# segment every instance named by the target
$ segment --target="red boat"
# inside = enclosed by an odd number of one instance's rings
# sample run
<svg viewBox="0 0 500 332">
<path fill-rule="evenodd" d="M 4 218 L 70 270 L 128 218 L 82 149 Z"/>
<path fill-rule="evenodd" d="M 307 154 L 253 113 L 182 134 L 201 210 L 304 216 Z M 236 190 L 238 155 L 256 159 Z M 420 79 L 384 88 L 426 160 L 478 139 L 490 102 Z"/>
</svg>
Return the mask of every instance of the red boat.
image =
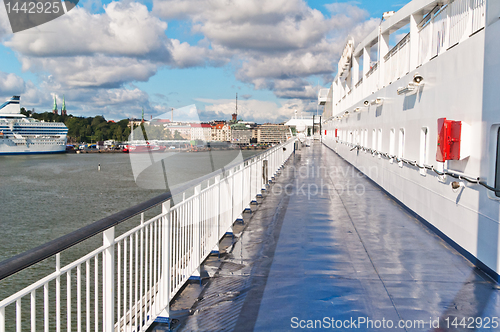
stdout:
<svg viewBox="0 0 500 332">
<path fill-rule="evenodd" d="M 162 146 L 154 145 L 147 143 L 143 145 L 126 145 L 124 149 L 123 150 L 124 153 L 137 153 L 156 152 L 163 152 L 166 150 L 166 146 Z"/>
</svg>

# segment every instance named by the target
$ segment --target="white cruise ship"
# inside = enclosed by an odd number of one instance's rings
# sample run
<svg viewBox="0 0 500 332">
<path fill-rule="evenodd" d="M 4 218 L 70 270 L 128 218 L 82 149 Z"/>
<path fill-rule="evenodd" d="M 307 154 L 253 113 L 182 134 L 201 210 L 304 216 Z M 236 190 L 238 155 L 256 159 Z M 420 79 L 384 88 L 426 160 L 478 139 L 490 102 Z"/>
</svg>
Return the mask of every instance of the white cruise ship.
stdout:
<svg viewBox="0 0 500 332">
<path fill-rule="evenodd" d="M 20 96 L 14 96 L 0 106 L 0 155 L 11 154 L 30 154 L 53 153 L 60 153 L 66 151 L 67 134 L 68 130 L 64 123 L 44 122 L 33 119 L 20 114 Z"/>
<path fill-rule="evenodd" d="M 396 12 L 387 12 L 378 27 L 362 40 L 349 39 L 339 62 L 337 75 L 329 89 L 320 90 L 318 103 L 325 106 L 322 121 L 323 143 L 335 151 L 417 215 L 419 219 L 478 266 L 500 282 L 500 189 L 500 163 L 500 108 L 499 98 L 500 76 L 500 0 L 413 0 Z"/>
</svg>

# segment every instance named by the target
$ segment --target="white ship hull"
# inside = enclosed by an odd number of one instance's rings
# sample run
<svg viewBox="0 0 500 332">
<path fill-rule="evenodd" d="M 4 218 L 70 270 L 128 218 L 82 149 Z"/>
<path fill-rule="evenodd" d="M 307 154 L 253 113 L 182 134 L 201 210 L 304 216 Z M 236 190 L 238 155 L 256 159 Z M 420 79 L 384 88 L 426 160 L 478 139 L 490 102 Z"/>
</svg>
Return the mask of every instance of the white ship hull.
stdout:
<svg viewBox="0 0 500 332">
<path fill-rule="evenodd" d="M 499 281 L 500 267 L 500 197 L 484 186 L 464 180 L 464 178 L 480 181 L 492 187 L 500 187 L 496 180 L 500 171 L 500 165 L 497 161 L 497 151 L 499 143 L 500 113 L 498 105 L 500 68 L 498 57 L 500 50 L 500 23 L 498 19 L 500 10 L 497 1 L 472 1 L 456 0 L 456 2 L 484 4 L 487 14 L 482 28 L 473 19 L 474 15 L 481 18 L 481 14 L 470 10 L 470 27 L 472 34 L 467 34 L 461 41 L 423 61 L 422 36 L 412 33 L 411 38 L 420 41 L 407 46 L 418 47 L 419 51 L 399 53 L 399 66 L 388 67 L 388 58 L 382 60 L 385 66 L 380 67 L 370 77 L 360 71 L 359 76 L 365 81 L 356 86 L 347 80 L 345 84 L 337 77 L 332 86 L 325 107 L 323 127 L 323 143 L 338 153 L 421 218 L 435 231 L 472 261 Z M 438 118 L 461 121 L 463 128 L 469 128 L 468 133 L 462 129 L 461 146 L 463 158 L 438 163 L 436 156 L 438 149 Z M 401 10 L 402 15 L 424 3 L 433 5 L 433 1 L 415 0 Z M 425 79 L 413 92 L 400 89 L 410 86 L 417 74 Z M 451 18 L 440 23 L 450 31 Z M 440 172 L 447 172 L 456 176 L 439 176 L 431 167 Z M 453 181 L 461 186 L 453 190 L 451 186 Z M 418 60 L 411 66 L 413 52 Z M 401 63 L 409 70 L 401 70 Z M 431 28 L 438 29 L 436 21 Z M 396 13 L 394 23 L 399 18 Z"/>
<path fill-rule="evenodd" d="M 38 121 L 20 114 L 20 96 L 14 96 L 0 106 L 0 155 L 15 154 L 29 154 L 58 153 L 65 152 L 66 148 L 67 136 L 68 129 L 63 123 Z"/>
<path fill-rule="evenodd" d="M 58 153 L 62 153 L 66 151 L 66 140 L 52 141 L 36 140 L 32 140 L 28 139 L 25 143 L 14 142 L 13 140 L 7 139 L 0 139 L 0 155 L 25 154 L 43 154 Z"/>
</svg>

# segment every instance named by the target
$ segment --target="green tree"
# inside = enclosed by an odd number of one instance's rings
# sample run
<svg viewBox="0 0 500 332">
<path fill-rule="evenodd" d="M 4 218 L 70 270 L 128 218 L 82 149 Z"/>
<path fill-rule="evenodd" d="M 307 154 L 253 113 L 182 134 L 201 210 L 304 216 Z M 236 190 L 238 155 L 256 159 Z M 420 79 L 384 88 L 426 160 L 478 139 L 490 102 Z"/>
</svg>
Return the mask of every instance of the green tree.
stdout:
<svg viewBox="0 0 500 332">
<path fill-rule="evenodd" d="M 120 126 L 116 126 L 116 127 L 113 133 L 113 139 L 117 141 L 121 141 L 123 140 L 122 137 L 122 128 Z"/>
<path fill-rule="evenodd" d="M 106 122 L 106 121 L 103 116 L 97 115 L 99 116 L 95 116 L 91 121 L 91 125 L 92 127 L 96 127 L 100 124 L 104 122 Z"/>
<path fill-rule="evenodd" d="M 176 130 L 174 134 L 174 138 L 172 139 L 177 140 L 182 140 L 184 139 L 178 131 Z"/>
</svg>

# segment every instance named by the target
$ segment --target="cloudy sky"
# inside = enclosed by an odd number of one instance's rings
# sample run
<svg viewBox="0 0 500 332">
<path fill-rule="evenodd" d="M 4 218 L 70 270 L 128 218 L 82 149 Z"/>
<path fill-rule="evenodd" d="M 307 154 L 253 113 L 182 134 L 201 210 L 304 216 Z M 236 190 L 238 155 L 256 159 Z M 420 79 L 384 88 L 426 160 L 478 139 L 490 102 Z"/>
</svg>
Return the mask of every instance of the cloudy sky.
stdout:
<svg viewBox="0 0 500 332">
<path fill-rule="evenodd" d="M 410 0 L 311 1 L 293 0 L 148 0 L 141 2 L 130 0 L 114 1 L 82 0 L 75 9 L 52 21 L 35 28 L 13 34 L 8 21 L 5 7 L 0 5 L 0 98 L 4 99 L 16 94 L 21 95 L 21 106 L 41 112 L 51 110 L 53 95 L 57 96 L 60 105 L 64 94 L 70 114 L 82 116 L 104 115 L 108 119 L 117 120 L 130 117 L 140 117 L 142 107 L 147 117 L 161 115 L 173 108 L 195 105 L 201 120 L 228 119 L 234 110 L 236 92 L 239 98 L 238 107 L 241 119 L 261 122 L 279 122 L 287 119 L 295 112 L 316 113 L 316 95 L 319 87 L 327 87 L 336 73 L 336 65 L 348 35 L 353 36 L 358 41 L 379 24 L 383 12 L 399 9 Z M 173 115 L 178 119 L 194 112 Z"/>
</svg>

